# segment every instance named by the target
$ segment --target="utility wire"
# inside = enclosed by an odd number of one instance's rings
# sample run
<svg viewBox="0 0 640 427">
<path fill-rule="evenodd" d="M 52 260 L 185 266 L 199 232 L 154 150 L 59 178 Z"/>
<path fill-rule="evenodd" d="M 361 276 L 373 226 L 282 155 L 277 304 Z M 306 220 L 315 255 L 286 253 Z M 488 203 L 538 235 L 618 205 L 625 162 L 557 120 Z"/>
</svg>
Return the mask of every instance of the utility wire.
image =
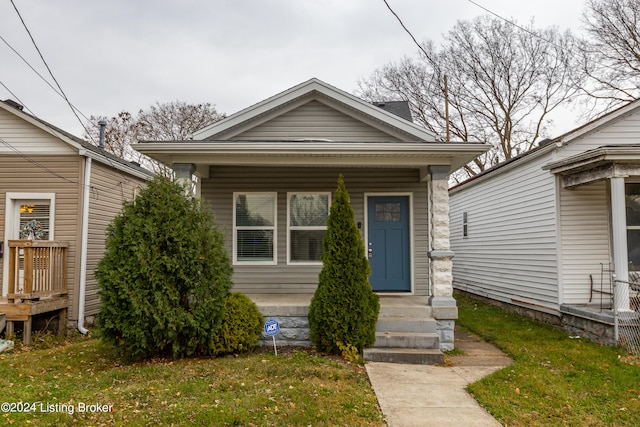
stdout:
<svg viewBox="0 0 640 427">
<path fill-rule="evenodd" d="M 31 40 L 35 48 L 49 73 L 49 74 L 55 83 L 64 99 L 67 103 L 75 116 L 87 134 L 91 138 L 94 143 L 93 139 L 85 125 L 77 114 L 76 110 L 69 100 L 67 96 L 59 83 L 52 72 L 48 64 L 44 58 L 29 29 L 21 15 L 13 0 L 10 0 L 18 16 Z"/>
<path fill-rule="evenodd" d="M 516 27 L 521 30 L 554 46 L 566 53 L 572 53 L 570 52 L 566 52 L 566 48 L 563 47 L 550 40 L 546 39 L 538 34 L 526 28 L 521 26 L 517 23 L 503 17 L 487 8 L 472 0 L 467 0 L 472 4 L 482 9 L 488 13 L 509 24 Z"/>
<path fill-rule="evenodd" d="M 396 18 L 402 27 L 407 33 L 411 38 L 418 48 L 424 53 L 426 57 L 430 57 L 429 56 L 425 50 L 416 39 L 408 28 L 406 27 L 401 19 L 395 12 L 391 7 L 387 1 L 388 0 L 383 0 L 386 6 L 389 10 Z"/>
<path fill-rule="evenodd" d="M 35 114 L 27 107 L 24 104 L 16 94 L 12 91 L 0 80 L 0 85 L 6 89 L 16 101 L 17 101 L 27 109 L 31 114 L 35 116 Z"/>
<path fill-rule="evenodd" d="M 64 96 L 39 72 L 29 63 L 27 59 L 16 50 L 5 38 L 0 35 L 0 40 L 2 40 L 22 61 L 52 89 L 56 94 L 64 99 Z M 73 106 L 73 108 L 79 112 L 88 122 L 92 121 L 84 115 L 77 107 Z M 22 105 L 26 105 L 20 101 Z M 12 92 L 13 97 L 14 96 Z"/>
</svg>

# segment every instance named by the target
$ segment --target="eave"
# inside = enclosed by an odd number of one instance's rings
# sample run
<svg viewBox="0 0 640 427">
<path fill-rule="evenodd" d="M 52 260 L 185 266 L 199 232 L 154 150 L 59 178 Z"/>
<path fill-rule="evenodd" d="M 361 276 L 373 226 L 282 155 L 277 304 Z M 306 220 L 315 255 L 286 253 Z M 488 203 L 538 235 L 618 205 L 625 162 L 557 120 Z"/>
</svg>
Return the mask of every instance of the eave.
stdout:
<svg viewBox="0 0 640 427">
<path fill-rule="evenodd" d="M 196 165 L 198 172 L 204 170 L 203 166 L 220 165 L 302 167 L 394 167 L 421 168 L 431 165 L 449 165 L 452 172 L 491 148 L 489 144 L 467 143 L 389 143 L 323 142 L 225 141 L 205 142 L 186 141 L 184 142 L 146 142 L 131 145 L 136 150 L 168 165 L 176 163 L 191 163 Z"/>
</svg>

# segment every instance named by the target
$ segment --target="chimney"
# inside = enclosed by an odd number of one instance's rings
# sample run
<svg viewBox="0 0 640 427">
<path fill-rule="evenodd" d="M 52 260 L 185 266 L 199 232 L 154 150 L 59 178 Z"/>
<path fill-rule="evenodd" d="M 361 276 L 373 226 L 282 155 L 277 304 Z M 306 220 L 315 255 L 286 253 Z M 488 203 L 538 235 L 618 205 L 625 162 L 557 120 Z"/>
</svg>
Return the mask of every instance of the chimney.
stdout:
<svg viewBox="0 0 640 427">
<path fill-rule="evenodd" d="M 105 147 L 105 130 L 107 122 L 104 120 L 100 120 L 99 122 L 98 120 L 99 130 L 99 148 L 104 149 Z"/>
</svg>

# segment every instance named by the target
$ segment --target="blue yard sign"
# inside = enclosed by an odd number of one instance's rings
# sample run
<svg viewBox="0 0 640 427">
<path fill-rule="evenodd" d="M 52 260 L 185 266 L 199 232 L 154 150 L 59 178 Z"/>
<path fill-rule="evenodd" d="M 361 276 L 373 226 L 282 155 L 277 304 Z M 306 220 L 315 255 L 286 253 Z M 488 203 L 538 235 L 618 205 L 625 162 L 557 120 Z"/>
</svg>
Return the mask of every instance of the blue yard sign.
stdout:
<svg viewBox="0 0 640 427">
<path fill-rule="evenodd" d="M 274 351 L 276 357 L 277 355 L 277 350 L 276 346 L 275 335 L 279 332 L 280 328 L 279 329 L 279 324 L 276 320 L 272 319 L 269 319 L 265 322 L 264 327 L 264 331 L 267 335 L 272 337 L 273 341 Z"/>
<path fill-rule="evenodd" d="M 265 322 L 264 327 L 264 332 L 269 336 L 275 336 L 279 331 L 279 324 L 276 320 L 270 319 Z"/>
</svg>

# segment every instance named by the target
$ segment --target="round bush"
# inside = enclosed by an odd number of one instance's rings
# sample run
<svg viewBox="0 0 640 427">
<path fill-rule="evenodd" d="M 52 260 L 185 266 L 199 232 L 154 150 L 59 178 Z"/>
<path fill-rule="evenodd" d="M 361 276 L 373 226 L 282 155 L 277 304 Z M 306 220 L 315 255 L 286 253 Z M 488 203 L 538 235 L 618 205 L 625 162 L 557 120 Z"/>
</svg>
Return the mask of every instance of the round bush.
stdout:
<svg viewBox="0 0 640 427">
<path fill-rule="evenodd" d="M 225 301 L 222 327 L 218 334 L 214 335 L 212 341 L 212 345 L 213 353 L 219 355 L 245 352 L 250 350 L 258 344 L 264 322 L 264 318 L 253 301 L 252 301 L 245 295 L 239 292 L 234 292 L 227 296 Z"/>
</svg>

